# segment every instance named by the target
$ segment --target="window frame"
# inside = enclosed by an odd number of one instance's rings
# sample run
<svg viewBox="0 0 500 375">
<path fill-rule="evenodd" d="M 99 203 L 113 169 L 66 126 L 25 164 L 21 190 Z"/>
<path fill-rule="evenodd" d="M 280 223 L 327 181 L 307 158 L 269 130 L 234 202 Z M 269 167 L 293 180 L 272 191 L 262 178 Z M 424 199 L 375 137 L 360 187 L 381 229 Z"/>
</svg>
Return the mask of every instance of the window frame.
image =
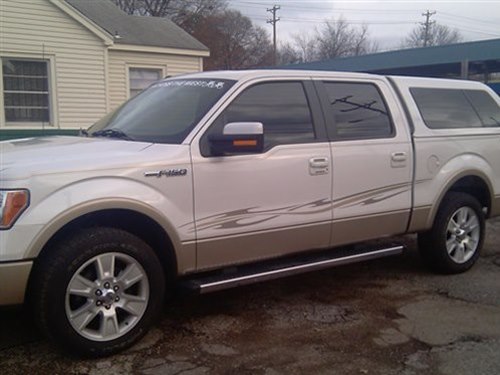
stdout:
<svg viewBox="0 0 500 375">
<path fill-rule="evenodd" d="M 207 126 L 204 126 L 198 141 L 198 149 L 202 157 L 207 158 L 241 157 L 256 156 L 264 154 L 277 147 L 284 147 L 292 145 L 308 144 L 329 142 L 321 106 L 317 93 L 312 80 L 299 77 L 288 77 L 281 79 L 274 77 L 274 78 L 248 82 L 236 88 L 236 92 L 228 93 L 230 95 L 211 117 Z M 213 126 L 216 126 L 216 121 L 228 107 L 249 89 L 255 86 L 265 84 L 274 84 L 276 83 L 299 83 L 303 86 L 304 93 L 310 112 L 312 125 L 315 136 L 314 140 L 307 142 L 298 142 L 274 144 L 269 147 L 264 149 L 262 153 L 258 154 L 240 154 L 217 156 L 204 151 L 204 149 L 209 149 L 208 140 L 209 133 Z"/>
<path fill-rule="evenodd" d="M 7 52 L 0 55 L 0 83 L 0 128 L 16 129 L 37 128 L 42 128 L 46 127 L 53 128 L 58 127 L 57 95 L 55 73 L 55 55 L 45 55 L 25 53 L 9 53 Z M 47 66 L 47 73 L 49 122 L 39 121 L 30 121 L 14 122 L 6 120 L 5 109 L 4 87 L 3 80 L 3 60 L 5 59 L 20 60 L 42 62 L 46 62 Z"/>
<path fill-rule="evenodd" d="M 167 74 L 167 65 L 155 64 L 150 64 L 130 63 L 125 63 L 126 89 L 126 98 L 127 100 L 131 98 L 130 93 L 130 69 L 156 70 L 160 71 L 160 76 L 159 80 L 164 79 Z"/>
<path fill-rule="evenodd" d="M 394 139 L 397 135 L 396 127 L 391 109 L 381 89 L 377 83 L 372 81 L 328 79 L 326 78 L 314 79 L 314 83 L 319 96 L 321 103 L 325 120 L 327 133 L 329 137 L 330 142 L 355 141 Z M 387 111 L 391 131 L 389 135 L 379 136 L 365 136 L 361 137 L 343 136 L 338 135 L 336 120 L 333 112 L 326 87 L 327 83 L 336 84 L 369 85 L 374 87 L 382 100 L 382 102 Z"/>
</svg>

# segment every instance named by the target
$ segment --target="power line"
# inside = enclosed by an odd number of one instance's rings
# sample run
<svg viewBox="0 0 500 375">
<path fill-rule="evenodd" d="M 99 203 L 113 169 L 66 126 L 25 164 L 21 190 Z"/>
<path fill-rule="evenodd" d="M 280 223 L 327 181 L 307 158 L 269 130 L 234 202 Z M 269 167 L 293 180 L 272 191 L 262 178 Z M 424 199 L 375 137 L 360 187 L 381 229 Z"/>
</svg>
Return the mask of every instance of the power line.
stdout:
<svg viewBox="0 0 500 375">
<path fill-rule="evenodd" d="M 444 19 L 445 21 L 456 22 L 467 26 L 478 27 L 482 29 L 489 30 L 493 32 L 499 31 L 498 24 L 500 24 L 500 19 L 497 24 L 493 25 L 494 24 L 481 23 L 467 19 L 462 19 L 460 18 L 447 15 L 448 14 L 442 15 L 440 12 L 440 22 Z"/>
<path fill-rule="evenodd" d="M 446 17 L 442 17 L 438 22 L 439 23 L 445 25 L 443 24 L 450 23 L 459 23 L 458 26 L 453 26 L 453 28 L 458 29 L 468 28 L 472 28 L 476 30 L 479 30 L 484 33 L 490 33 L 493 35 L 500 35 L 500 31 L 499 29 L 491 26 L 485 25 L 479 25 L 472 23 L 467 23 L 470 21 L 463 21 Z"/>
<path fill-rule="evenodd" d="M 444 14 L 445 18 L 451 17 L 449 20 L 439 21 L 443 25 L 455 28 L 460 31 L 480 34 L 497 37 L 500 36 L 500 33 L 486 29 L 490 26 L 482 24 L 479 29 L 476 25 L 464 25 L 463 22 L 470 22 L 468 23 L 479 22 L 479 20 L 474 18 L 456 15 L 445 12 L 439 12 L 440 17 Z M 346 20 L 346 23 L 352 25 L 377 25 L 381 26 L 386 25 L 404 25 L 417 24 L 417 22 L 411 21 L 392 21 L 388 20 L 374 21 L 350 20 Z M 296 17 L 280 16 L 279 21 L 287 23 L 308 23 L 319 24 L 327 22 L 329 20 L 324 18 L 304 17 Z M 430 26 L 436 22 L 434 21 L 430 21 L 430 17 L 437 13 L 428 11 L 422 14 L 426 18 L 426 22 L 419 23 L 424 27 L 424 31 L 422 39 L 428 43 L 430 38 Z M 253 19 L 261 21 L 272 21 L 262 15 L 252 14 L 245 12 L 247 16 Z M 453 24 L 450 22 L 458 22 L 458 20 L 452 20 L 452 17 L 466 19 L 461 21 L 460 25 Z M 240 2 L 255 4 L 264 4 L 250 1 L 242 1 Z M 282 6 L 282 10 L 291 8 L 289 4 Z M 428 22 L 426 38 L 425 34 L 425 28 Z M 429 18 L 427 18 L 428 12 L 429 14 Z"/>
<path fill-rule="evenodd" d="M 473 22 L 478 22 L 482 24 L 485 23 L 489 23 L 494 25 L 498 27 L 500 21 L 487 20 L 474 18 L 469 17 L 465 16 L 456 15 L 446 12 L 440 12 L 440 15 L 445 15 L 453 18 L 464 19 L 469 20 Z"/>
<path fill-rule="evenodd" d="M 352 20 L 346 20 L 345 23 L 355 25 L 364 25 L 362 24 L 371 25 L 386 25 L 409 24 L 416 24 L 416 21 L 374 21 Z M 328 22 L 328 19 L 318 18 L 299 18 L 293 17 L 281 16 L 279 20 L 283 22 L 301 22 L 316 23 L 316 24 Z M 253 19 L 264 20 L 269 20 L 264 16 L 260 15 L 248 14 L 244 14 L 248 17 Z"/>
<path fill-rule="evenodd" d="M 417 24 L 417 22 L 411 21 L 370 21 L 350 20 L 345 22 L 350 25 L 377 25 L 381 26 L 388 25 L 406 25 Z M 475 28 L 467 25 L 460 25 L 450 24 L 450 21 L 445 20 L 439 23 L 455 28 L 461 31 L 471 32 L 476 33 L 493 36 L 500 36 L 499 32 L 496 33 L 492 30 L 488 30 Z M 321 24 L 326 22 L 328 20 L 317 18 L 298 18 L 282 16 L 280 18 L 280 22 L 291 23 L 297 23 L 299 22 L 304 23 Z M 264 16 L 260 15 L 249 14 L 245 14 L 252 19 L 261 21 L 265 21 L 269 20 Z"/>
<path fill-rule="evenodd" d="M 363 14 L 368 13 L 372 14 L 377 12 L 385 14 L 389 14 L 393 13 L 398 14 L 413 14 L 421 10 L 415 9 L 400 10 L 396 9 L 381 9 L 365 8 L 361 9 L 351 8 L 333 8 L 330 10 L 337 12 L 351 12 L 359 14 Z M 499 21 L 479 19 L 440 11 L 438 15 L 442 16 L 443 15 L 459 19 L 465 19 L 475 23 L 481 23 L 482 26 L 487 26 L 483 23 L 488 23 L 497 26 L 500 22 Z M 303 12 L 319 13 L 316 10 L 322 11 L 329 10 L 324 7 L 305 6 L 285 4 L 287 5 L 281 5 L 283 11 L 288 10 L 300 10 Z M 235 0 L 230 1 L 239 7 L 254 9 L 261 9 L 263 5 L 267 5 L 266 3 L 253 1 Z M 365 22 L 364 23 L 370 24 L 373 22 Z M 385 23 L 382 20 L 381 23 Z"/>
<path fill-rule="evenodd" d="M 426 21 L 424 23 L 420 23 L 424 28 L 424 35 L 423 46 L 426 47 L 428 46 L 430 29 L 433 24 L 435 24 L 435 21 L 430 21 L 431 16 L 436 14 L 436 11 L 431 12 L 428 10 L 424 13 L 421 15 L 426 17 Z"/>
<path fill-rule="evenodd" d="M 359 13 L 369 13 L 378 12 L 386 14 L 387 13 L 414 13 L 420 11 L 419 9 L 398 10 L 396 9 L 385 9 L 365 8 L 361 9 L 353 8 L 331 8 L 308 6 L 292 5 L 288 4 L 281 5 L 283 9 L 295 9 L 299 10 L 312 11 L 317 10 L 322 11 L 329 10 L 337 12 L 342 11 L 351 11 Z M 263 6 L 269 5 L 269 3 L 263 3 L 261 2 L 233 0 L 232 3 L 241 7 L 260 8 Z M 303 4 L 303 1 L 299 1 L 298 4 Z M 333 1 L 332 3 L 327 3 L 333 5 Z"/>
<path fill-rule="evenodd" d="M 460 31 L 464 31 L 468 32 L 477 33 L 485 35 L 500 37 L 500 33 L 495 33 L 477 30 L 478 29 L 471 29 L 467 27 L 467 28 L 446 22 L 444 23 L 442 22 L 440 23 L 446 26 L 458 29 Z"/>
<path fill-rule="evenodd" d="M 280 18 L 277 18 L 276 15 L 277 12 L 280 8 L 280 6 L 275 5 L 271 8 L 266 11 L 272 14 L 272 19 L 265 21 L 268 23 L 272 25 L 273 27 L 273 64 L 276 65 L 277 63 L 277 51 L 276 30 L 276 25 L 279 20 L 280 22 Z"/>
</svg>

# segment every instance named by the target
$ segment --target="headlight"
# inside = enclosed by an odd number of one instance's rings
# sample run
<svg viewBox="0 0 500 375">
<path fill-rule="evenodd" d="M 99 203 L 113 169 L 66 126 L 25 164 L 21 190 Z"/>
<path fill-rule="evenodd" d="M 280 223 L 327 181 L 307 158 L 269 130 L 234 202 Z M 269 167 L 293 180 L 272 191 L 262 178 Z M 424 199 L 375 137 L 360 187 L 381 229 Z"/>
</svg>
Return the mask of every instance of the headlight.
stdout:
<svg viewBox="0 0 500 375">
<path fill-rule="evenodd" d="M 17 219 L 28 206 L 29 204 L 29 192 L 26 190 L 0 190 L 0 229 L 9 229 L 14 223 Z"/>
</svg>

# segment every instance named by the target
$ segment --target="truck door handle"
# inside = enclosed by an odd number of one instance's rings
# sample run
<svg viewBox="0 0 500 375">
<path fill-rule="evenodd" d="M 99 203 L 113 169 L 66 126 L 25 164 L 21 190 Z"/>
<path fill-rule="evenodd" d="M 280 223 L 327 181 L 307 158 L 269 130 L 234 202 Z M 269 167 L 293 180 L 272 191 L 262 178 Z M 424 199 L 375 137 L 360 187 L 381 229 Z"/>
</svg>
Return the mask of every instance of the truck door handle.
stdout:
<svg viewBox="0 0 500 375">
<path fill-rule="evenodd" d="M 405 168 L 407 165 L 407 153 L 405 152 L 395 152 L 391 154 L 391 167 L 394 168 Z"/>
<path fill-rule="evenodd" d="M 310 166 L 314 168 L 324 168 L 329 166 L 328 159 L 329 158 L 323 157 L 319 157 L 315 158 L 311 158 L 309 162 Z"/>
<path fill-rule="evenodd" d="M 329 162 L 328 158 L 324 157 L 316 157 L 309 159 L 309 171 L 310 175 L 318 175 L 327 174 L 329 169 Z"/>
<path fill-rule="evenodd" d="M 407 160 L 407 154 L 404 152 L 395 152 L 391 154 L 391 160 L 395 162 L 403 162 Z"/>
</svg>

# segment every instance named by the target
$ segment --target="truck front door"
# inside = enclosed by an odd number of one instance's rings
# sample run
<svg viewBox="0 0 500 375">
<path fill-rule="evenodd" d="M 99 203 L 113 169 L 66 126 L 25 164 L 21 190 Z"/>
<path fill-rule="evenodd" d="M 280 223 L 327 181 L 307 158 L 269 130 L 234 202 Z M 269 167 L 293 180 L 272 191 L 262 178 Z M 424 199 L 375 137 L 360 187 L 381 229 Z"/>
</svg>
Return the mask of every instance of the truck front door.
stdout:
<svg viewBox="0 0 500 375">
<path fill-rule="evenodd" d="M 195 204 L 195 227 L 197 238 L 197 265 L 200 269 L 245 262 L 284 255 L 291 252 L 328 246 L 330 237 L 331 209 L 331 155 L 319 103 L 311 81 L 290 80 L 262 82 L 247 85 L 219 115 L 206 131 L 192 142 L 192 149 Z M 236 122 L 258 122 L 264 125 L 264 152 L 256 154 L 237 154 L 217 156 L 211 152 L 210 137 L 221 135 L 224 125 Z"/>
</svg>

